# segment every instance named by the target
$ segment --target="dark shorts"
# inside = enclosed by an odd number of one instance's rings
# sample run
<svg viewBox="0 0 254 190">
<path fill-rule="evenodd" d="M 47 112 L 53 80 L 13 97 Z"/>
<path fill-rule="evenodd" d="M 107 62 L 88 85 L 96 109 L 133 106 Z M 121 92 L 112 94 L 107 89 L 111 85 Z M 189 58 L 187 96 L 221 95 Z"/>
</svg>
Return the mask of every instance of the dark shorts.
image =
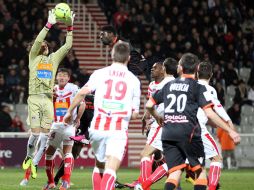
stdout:
<svg viewBox="0 0 254 190">
<path fill-rule="evenodd" d="M 185 142 L 167 141 L 163 140 L 162 142 L 163 150 L 165 157 L 166 162 L 169 170 L 169 174 L 177 170 L 180 170 L 186 167 L 188 164 L 193 172 L 194 172 L 199 169 L 205 165 L 205 156 L 204 149 L 202 141 L 197 141 L 189 143 L 190 142 Z"/>
</svg>

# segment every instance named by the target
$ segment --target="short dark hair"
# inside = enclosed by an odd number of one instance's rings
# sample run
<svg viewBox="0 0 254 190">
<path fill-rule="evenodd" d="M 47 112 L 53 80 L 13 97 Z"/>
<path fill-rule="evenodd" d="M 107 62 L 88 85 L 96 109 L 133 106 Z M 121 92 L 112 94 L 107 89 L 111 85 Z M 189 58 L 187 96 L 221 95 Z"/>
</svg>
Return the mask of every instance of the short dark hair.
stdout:
<svg viewBox="0 0 254 190">
<path fill-rule="evenodd" d="M 163 65 L 165 68 L 166 73 L 172 75 L 177 76 L 177 70 L 178 62 L 173 58 L 169 58 L 171 57 L 167 58 L 166 58 L 163 63 Z"/>
<path fill-rule="evenodd" d="M 71 75 L 69 70 L 66 68 L 62 68 L 64 67 L 60 68 L 59 68 L 57 72 L 58 73 L 62 72 L 63 73 L 67 73 L 69 77 Z"/>
<path fill-rule="evenodd" d="M 117 35 L 116 29 L 112 26 L 110 25 L 105 25 L 107 26 L 103 26 L 101 29 L 101 31 L 109 32 L 110 33 L 114 33 L 112 34 Z"/>
<path fill-rule="evenodd" d="M 112 60 L 115 62 L 126 63 L 124 62 L 128 61 L 130 54 L 130 47 L 128 43 L 127 42 L 119 41 L 113 46 L 112 53 Z"/>
<path fill-rule="evenodd" d="M 211 64 L 209 62 L 205 61 L 204 61 L 200 63 L 198 69 L 197 74 L 198 72 L 198 79 L 205 79 L 207 80 L 211 78 L 213 73 L 213 69 Z"/>
<path fill-rule="evenodd" d="M 191 53 L 186 53 L 184 54 L 183 54 L 179 62 L 180 66 L 181 65 L 183 69 L 183 74 L 195 74 L 199 60 L 197 56 Z"/>
</svg>

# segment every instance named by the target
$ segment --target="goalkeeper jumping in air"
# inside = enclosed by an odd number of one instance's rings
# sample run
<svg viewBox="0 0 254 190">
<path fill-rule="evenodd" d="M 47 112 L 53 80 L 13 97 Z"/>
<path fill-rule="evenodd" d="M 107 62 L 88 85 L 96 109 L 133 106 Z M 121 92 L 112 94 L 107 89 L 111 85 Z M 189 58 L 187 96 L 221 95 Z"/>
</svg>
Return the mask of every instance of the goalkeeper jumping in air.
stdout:
<svg viewBox="0 0 254 190">
<path fill-rule="evenodd" d="M 49 48 L 47 42 L 44 40 L 51 27 L 56 23 L 56 17 L 53 10 L 49 10 L 48 21 L 44 28 L 40 32 L 36 38 L 29 52 L 29 87 L 28 108 L 28 117 L 27 121 L 31 128 L 31 133 L 27 145 L 27 152 L 26 157 L 22 165 L 23 169 L 28 171 L 26 173 L 25 179 L 23 179 L 20 185 L 26 185 L 28 181 L 29 171 L 31 167 L 31 174 L 32 178 L 37 178 L 37 166 L 45 150 L 46 144 L 48 137 L 49 131 L 54 118 L 53 103 L 53 89 L 55 82 L 55 77 L 58 67 L 60 63 L 64 58 L 72 46 L 73 36 L 73 23 L 75 15 L 72 11 L 69 19 L 66 19 L 67 32 L 66 41 L 64 45 L 59 49 L 55 52 L 49 54 Z M 39 145 L 35 154 L 35 148 L 39 138 Z"/>
</svg>

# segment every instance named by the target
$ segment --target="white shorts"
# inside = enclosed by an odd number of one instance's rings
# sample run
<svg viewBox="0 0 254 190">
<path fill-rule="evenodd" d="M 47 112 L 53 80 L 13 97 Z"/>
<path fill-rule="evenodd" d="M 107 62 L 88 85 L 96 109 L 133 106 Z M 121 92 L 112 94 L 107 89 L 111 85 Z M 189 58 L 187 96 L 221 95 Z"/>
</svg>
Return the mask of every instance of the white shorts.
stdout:
<svg viewBox="0 0 254 190">
<path fill-rule="evenodd" d="M 204 133 L 206 134 L 202 134 L 201 137 L 203 142 L 205 155 L 206 159 L 209 159 L 215 156 L 220 155 L 219 152 L 218 146 L 217 145 L 214 139 L 210 133 Z"/>
<path fill-rule="evenodd" d="M 89 129 L 89 133 L 90 141 L 92 148 L 96 158 L 99 162 L 106 162 L 106 156 L 113 156 L 122 161 L 123 157 L 124 157 L 127 145 L 128 137 L 128 136 L 126 131 L 103 131 L 91 129 Z"/>
<path fill-rule="evenodd" d="M 146 144 L 147 144 L 161 151 L 163 150 L 162 147 L 162 143 L 161 139 L 162 129 L 161 127 L 157 127 L 157 128 L 152 127 L 150 130 L 148 135 Z"/>
<path fill-rule="evenodd" d="M 52 146 L 56 148 L 61 148 L 61 144 L 64 145 L 73 145 L 74 141 L 70 139 L 71 136 L 75 136 L 75 127 L 72 125 L 65 125 L 62 123 L 53 123 L 51 128 L 48 140 L 48 145 Z"/>
</svg>

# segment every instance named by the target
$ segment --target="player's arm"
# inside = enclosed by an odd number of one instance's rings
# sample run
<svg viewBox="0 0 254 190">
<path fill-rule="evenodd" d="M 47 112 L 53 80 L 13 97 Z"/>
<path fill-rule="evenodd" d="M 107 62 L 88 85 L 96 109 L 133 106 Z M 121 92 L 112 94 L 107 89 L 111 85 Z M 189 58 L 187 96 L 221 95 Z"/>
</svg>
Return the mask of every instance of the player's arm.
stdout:
<svg viewBox="0 0 254 190">
<path fill-rule="evenodd" d="M 150 97 L 146 104 L 146 108 L 149 113 L 156 119 L 157 123 L 161 126 L 163 126 L 164 120 L 164 118 L 160 116 L 158 112 L 156 110 L 154 106 L 155 105 L 157 105 L 163 102 L 163 98 L 164 88 L 160 90 L 152 96 Z"/>
<path fill-rule="evenodd" d="M 77 106 L 84 100 L 86 95 L 91 93 L 91 92 L 95 91 L 97 84 L 98 79 L 96 77 L 96 70 L 90 77 L 88 82 L 81 88 L 75 96 L 65 116 L 64 117 L 63 122 L 67 124 L 70 123 L 71 123 L 72 118 L 72 113 Z"/>
<path fill-rule="evenodd" d="M 82 87 L 80 91 L 77 93 L 72 102 L 65 116 L 64 117 L 64 123 L 69 124 L 67 123 L 71 123 L 71 119 L 72 119 L 71 117 L 74 110 L 83 100 L 87 94 L 88 94 L 92 91 L 86 86 Z"/>
<path fill-rule="evenodd" d="M 214 90 L 213 96 L 211 97 L 213 97 L 212 101 L 214 105 L 213 108 L 216 113 L 225 121 L 228 123 L 229 127 L 233 128 L 231 129 L 235 129 L 235 128 L 232 122 L 232 121 L 224 108 L 220 102 L 217 96 L 217 94 L 215 90 L 216 89 L 212 89 Z"/>
<path fill-rule="evenodd" d="M 73 41 L 73 24 L 75 16 L 76 15 L 72 12 L 71 11 L 71 16 L 69 22 L 65 23 L 68 27 L 67 28 L 67 32 L 65 44 L 59 48 L 56 52 L 51 55 L 54 57 L 52 57 L 54 61 L 54 63 L 58 66 L 60 63 L 64 58 L 72 47 Z"/>
<path fill-rule="evenodd" d="M 36 38 L 30 50 L 29 55 L 29 59 L 33 59 L 34 58 L 38 55 L 41 48 L 41 45 L 45 38 L 47 34 L 50 29 L 56 22 L 56 18 L 54 12 L 53 14 L 53 10 L 50 10 L 48 13 L 48 20 L 46 25 L 45 26 L 40 32 Z"/>
<path fill-rule="evenodd" d="M 136 82 L 138 83 L 134 86 L 137 88 L 134 89 L 132 108 L 132 112 L 131 119 L 138 119 L 139 115 L 140 99 L 141 93 L 140 86 L 140 82 L 137 78 Z"/>
<path fill-rule="evenodd" d="M 85 110 L 86 105 L 85 102 L 81 102 L 78 109 L 77 117 L 74 122 L 76 128 L 78 128 L 80 125 L 80 120 Z"/>
<path fill-rule="evenodd" d="M 212 106 L 213 106 L 211 93 L 208 92 L 206 88 L 202 85 L 199 85 L 197 91 L 198 92 L 197 97 L 198 102 L 199 106 L 200 107 L 202 108 L 209 119 L 217 126 L 228 132 L 228 133 L 234 142 L 236 144 L 238 144 L 240 142 L 240 138 L 239 134 L 229 127 L 227 123 L 226 123 L 213 111 Z"/>
</svg>

